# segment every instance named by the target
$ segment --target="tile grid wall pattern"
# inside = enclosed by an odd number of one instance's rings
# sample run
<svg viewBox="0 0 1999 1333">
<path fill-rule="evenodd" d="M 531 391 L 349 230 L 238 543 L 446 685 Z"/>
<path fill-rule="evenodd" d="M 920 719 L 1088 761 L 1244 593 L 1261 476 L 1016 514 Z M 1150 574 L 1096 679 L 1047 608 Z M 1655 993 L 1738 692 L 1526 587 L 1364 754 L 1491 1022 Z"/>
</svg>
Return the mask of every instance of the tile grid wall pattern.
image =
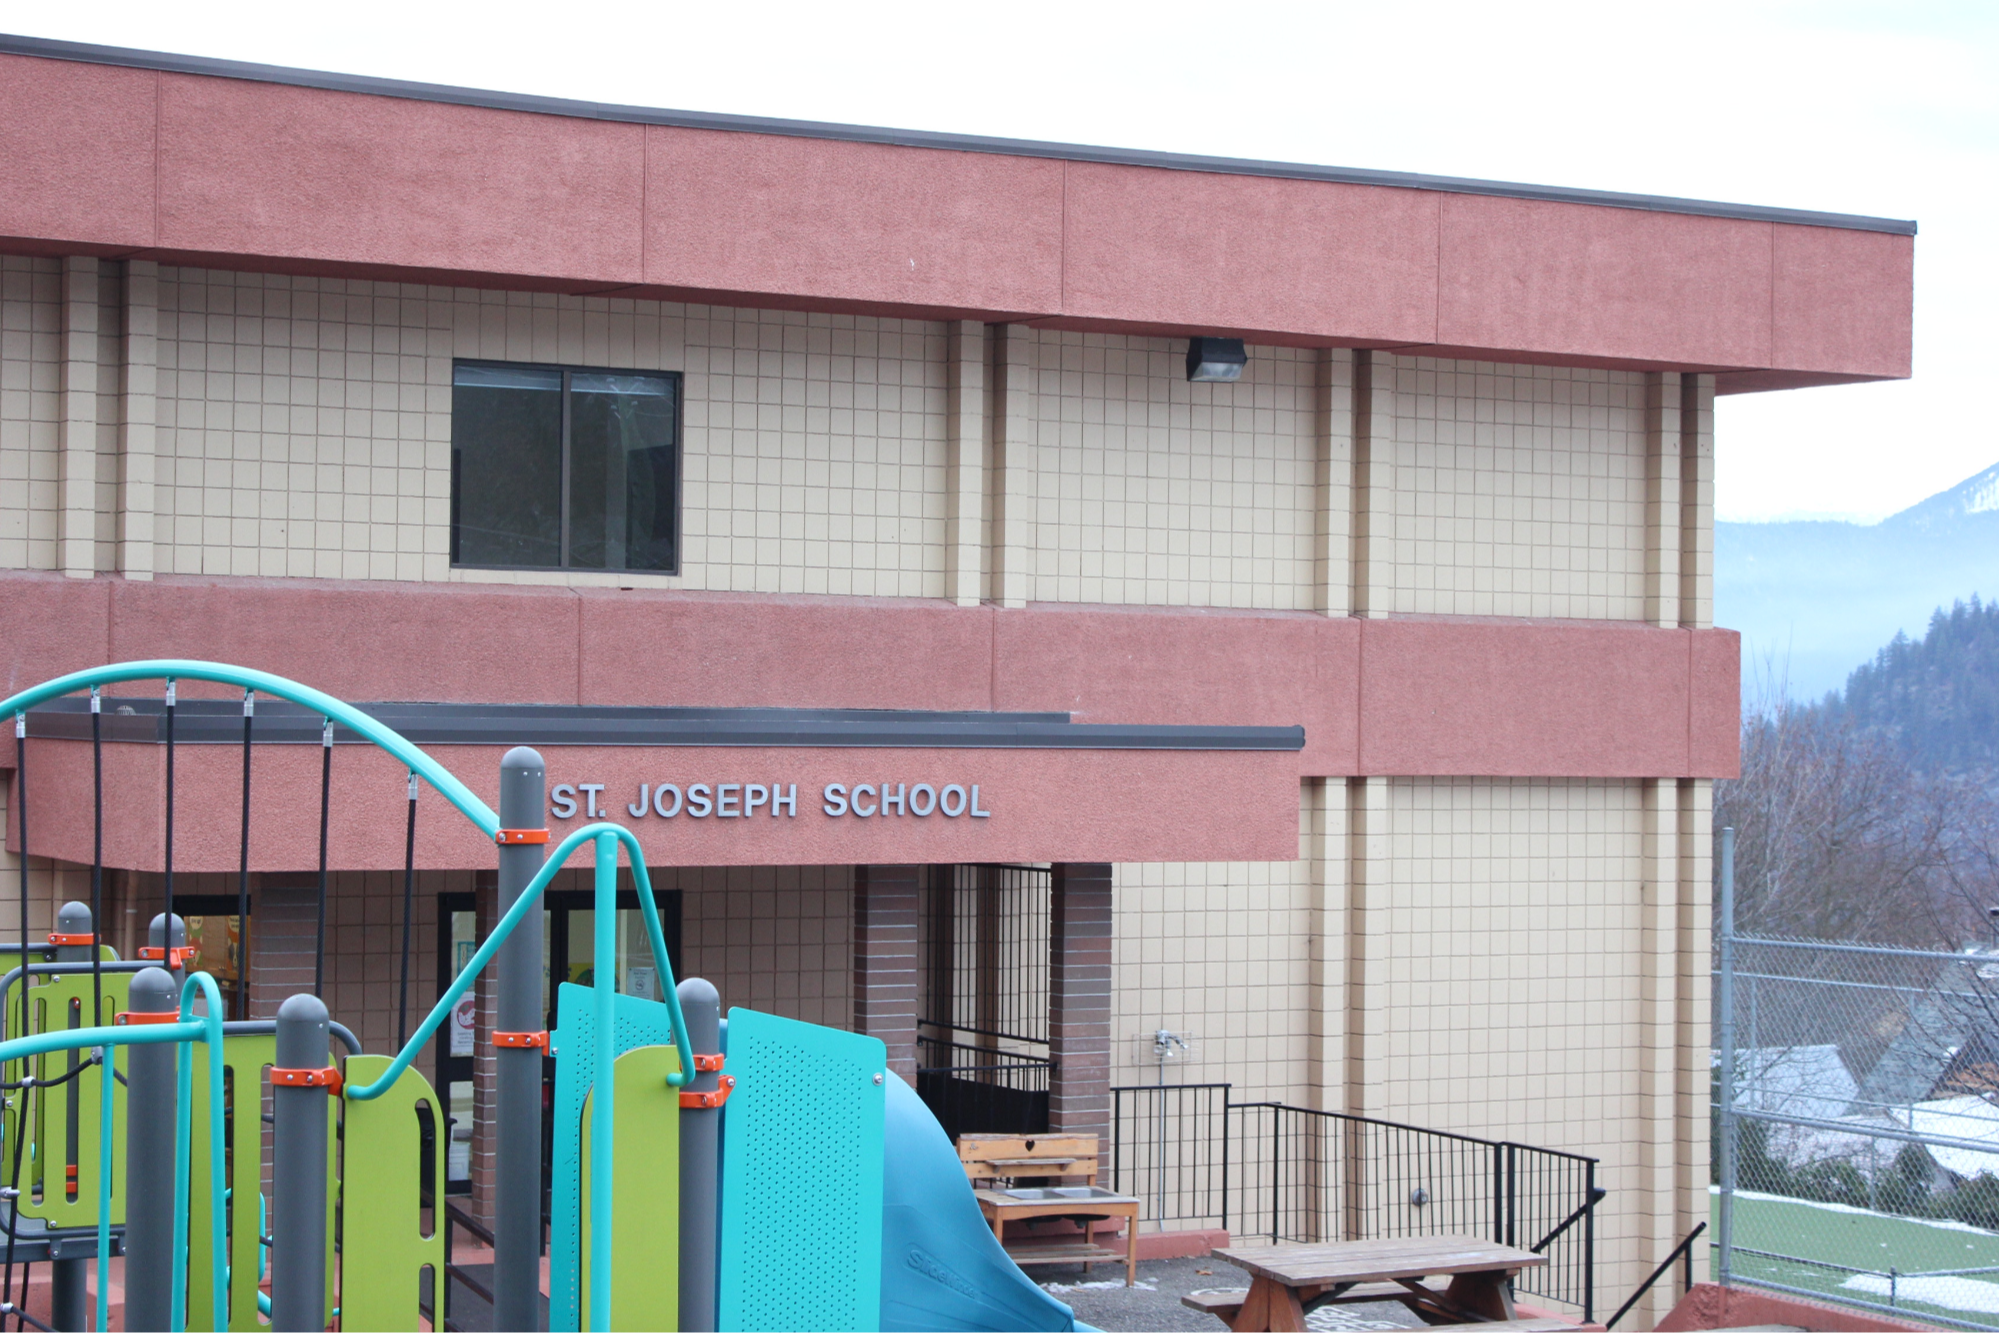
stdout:
<svg viewBox="0 0 1999 1333">
<path fill-rule="evenodd" d="M 96 388 L 95 469 L 96 484 L 94 569 L 100 573 L 118 569 L 118 519 L 123 507 L 119 455 L 123 406 L 121 390 L 123 360 L 124 306 L 123 265 L 101 263 L 98 290 L 98 325 L 96 358 L 99 369 Z"/>
<path fill-rule="evenodd" d="M 1159 1082 L 1160 1070 L 1152 1055 L 1151 1034 L 1162 1027 L 1192 1038 L 1192 1058 L 1165 1071 L 1167 1083 L 1233 1082 L 1237 1100 L 1271 1098 L 1297 1105 L 1318 1105 L 1308 1063 L 1312 878 L 1308 859 L 1289 862 L 1120 864 L 1114 867 L 1114 961 L 1111 1073 L 1113 1086 Z"/>
<path fill-rule="evenodd" d="M 1036 456 L 1030 601 L 1311 609 L 1316 508 L 1315 353 L 1286 348 L 1257 347 L 1241 382 L 1234 385 L 1190 384 L 1184 377 L 1184 341 L 1042 330 L 1032 336 Z"/>
<path fill-rule="evenodd" d="M 941 324 L 164 268 L 160 271 L 159 535 L 162 572 L 367 578 L 630 583 L 632 575 L 451 571 L 447 565 L 452 357 L 685 372 L 684 572 L 671 586 L 744 591 L 939 596 L 943 590 L 945 342 Z"/>
<path fill-rule="evenodd" d="M 1392 566 L 1385 572 L 1389 612 L 1636 620 L 1644 614 L 1646 464 L 1644 375 L 1635 372 L 1501 365 L 1375 354 L 1376 374 L 1391 376 L 1392 421 L 1375 425 L 1375 481 L 1389 490 L 1375 522 L 1385 524 Z"/>
<path fill-rule="evenodd" d="M 47 570 L 56 568 L 58 418 L 61 405 L 62 268 L 60 260 L 0 255 L 0 567 Z"/>
<path fill-rule="evenodd" d="M 1643 1276 L 1644 1197 L 1638 1189 L 1640 984 L 1642 783 L 1395 778 L 1388 789 L 1390 930 L 1381 1103 L 1390 1119 L 1596 1156 L 1609 1198 L 1598 1214 L 1600 1290 L 1626 1292 Z"/>
<path fill-rule="evenodd" d="M 450 364 L 453 356 L 684 371 L 686 378 L 685 572 L 666 587 L 931 597 L 945 593 L 946 335 L 942 324 L 169 268 L 160 269 L 158 567 L 165 573 L 583 583 L 632 582 L 632 574 L 450 570 L 448 563 Z M 1176 340 L 1024 329 L 1032 391 L 1010 400 L 1032 416 L 1029 600 L 1296 608 L 1314 604 L 1316 354 L 1259 346 L 1241 385 L 1187 385 Z M 1381 434 L 1388 611 L 1632 619 L 1642 614 L 1644 494 L 1643 377 L 1632 373 L 1442 361 L 1380 354 L 1393 410 Z M 12 256 L 0 261 L 0 480 L 20 480 L 0 502 L 0 566 L 53 568 L 55 420 L 60 410 L 61 263 Z M 119 507 L 120 265 L 106 264 L 100 289 L 99 568 L 114 567 Z"/>
<path fill-rule="evenodd" d="M 682 890 L 682 948 L 687 974 L 706 977 L 718 987 L 724 1008 L 740 1006 L 843 1029 L 852 1026 L 852 868 L 847 866 L 799 867 L 653 868 L 655 888 Z"/>
</svg>

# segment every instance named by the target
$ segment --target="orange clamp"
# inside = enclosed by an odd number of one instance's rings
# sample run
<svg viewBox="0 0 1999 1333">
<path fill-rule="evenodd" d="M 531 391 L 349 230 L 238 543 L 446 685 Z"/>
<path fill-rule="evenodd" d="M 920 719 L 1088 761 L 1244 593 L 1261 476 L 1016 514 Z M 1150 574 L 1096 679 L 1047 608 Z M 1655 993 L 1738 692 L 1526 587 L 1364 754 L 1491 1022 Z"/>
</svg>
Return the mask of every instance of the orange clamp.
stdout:
<svg viewBox="0 0 1999 1333">
<path fill-rule="evenodd" d="M 52 946 L 77 947 L 89 947 L 96 944 L 96 936 L 92 933 L 73 934 L 52 932 L 48 936 L 48 941 Z"/>
<path fill-rule="evenodd" d="M 142 1012 L 120 1011 L 115 1015 L 115 1023 L 119 1025 L 142 1025 L 178 1022 L 178 1015 L 173 1012 Z"/>
<path fill-rule="evenodd" d="M 546 844 L 549 840 L 549 830 L 545 828 L 539 829 L 510 829 L 502 828 L 497 831 L 494 839 L 496 843 L 501 845 Z"/>
<path fill-rule="evenodd" d="M 699 1072 L 720 1072 L 724 1066 L 724 1056 L 720 1053 L 708 1054 L 697 1053 L 693 1055 L 694 1067 Z"/>
<path fill-rule="evenodd" d="M 546 1052 L 548 1045 L 548 1035 L 547 1031 L 527 1032 L 501 1032 L 495 1031 L 492 1037 L 495 1048 L 512 1049 L 539 1049 Z"/>
<path fill-rule="evenodd" d="M 170 948 L 149 945 L 139 947 L 138 957 L 143 960 L 153 960 L 162 961 L 170 970 L 182 970 L 187 962 L 196 956 L 196 949 L 191 946 L 177 946 Z"/>
<path fill-rule="evenodd" d="M 333 1095 L 339 1095 L 343 1086 L 342 1075 L 338 1069 L 331 1067 L 319 1069 L 290 1069 L 274 1067 L 271 1071 L 272 1087 L 324 1087 Z"/>
<path fill-rule="evenodd" d="M 735 1085 L 734 1076 L 725 1074 L 720 1077 L 720 1087 L 711 1091 L 700 1091 L 682 1090 L 679 1094 L 679 1104 L 682 1109 L 717 1109 L 723 1106 Z"/>
</svg>

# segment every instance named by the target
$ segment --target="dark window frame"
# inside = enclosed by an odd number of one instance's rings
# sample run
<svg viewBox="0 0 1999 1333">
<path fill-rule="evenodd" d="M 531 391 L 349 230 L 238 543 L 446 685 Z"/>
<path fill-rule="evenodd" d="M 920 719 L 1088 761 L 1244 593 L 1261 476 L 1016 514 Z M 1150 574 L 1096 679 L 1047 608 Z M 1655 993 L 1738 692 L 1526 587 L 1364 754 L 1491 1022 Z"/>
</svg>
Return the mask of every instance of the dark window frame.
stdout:
<svg viewBox="0 0 1999 1333">
<path fill-rule="evenodd" d="M 675 371 L 461 357 L 452 359 L 453 387 L 460 367 L 555 372 L 562 376 L 559 446 L 560 494 L 560 565 L 535 565 L 462 562 L 458 559 L 460 518 L 459 450 L 455 438 L 451 443 L 449 519 L 449 564 L 452 569 L 513 571 L 574 572 L 657 578 L 682 576 L 685 528 L 684 520 L 685 424 L 684 372 Z M 642 376 L 667 380 L 672 384 L 674 473 L 672 501 L 674 531 L 672 568 L 665 569 L 602 568 L 571 565 L 570 558 L 572 440 L 571 435 L 572 376 L 579 375 Z"/>
</svg>

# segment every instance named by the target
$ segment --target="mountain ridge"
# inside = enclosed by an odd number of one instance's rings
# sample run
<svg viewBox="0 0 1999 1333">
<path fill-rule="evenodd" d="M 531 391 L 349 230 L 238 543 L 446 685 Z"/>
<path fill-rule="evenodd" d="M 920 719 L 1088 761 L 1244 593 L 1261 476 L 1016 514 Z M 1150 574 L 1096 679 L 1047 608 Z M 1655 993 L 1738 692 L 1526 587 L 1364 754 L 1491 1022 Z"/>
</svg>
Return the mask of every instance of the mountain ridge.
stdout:
<svg viewBox="0 0 1999 1333">
<path fill-rule="evenodd" d="M 1994 465 L 1871 526 L 1823 519 L 1757 523 L 1715 523 L 1715 623 L 1743 633 L 1744 686 L 1748 695 L 1813 700 L 1843 689 L 1849 676 L 1900 635 L 1923 637 L 1934 612 L 1977 597 L 1991 603 L 1999 594 L 1999 465 Z"/>
</svg>

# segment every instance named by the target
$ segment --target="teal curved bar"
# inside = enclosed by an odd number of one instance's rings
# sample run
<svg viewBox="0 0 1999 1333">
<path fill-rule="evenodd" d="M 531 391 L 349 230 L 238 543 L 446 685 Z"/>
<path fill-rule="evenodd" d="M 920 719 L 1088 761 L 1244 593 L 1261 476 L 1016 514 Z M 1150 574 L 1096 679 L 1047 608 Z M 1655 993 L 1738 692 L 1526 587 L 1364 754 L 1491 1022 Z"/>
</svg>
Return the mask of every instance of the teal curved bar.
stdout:
<svg viewBox="0 0 1999 1333">
<path fill-rule="evenodd" d="M 301 705 L 364 737 L 403 763 L 453 805 L 490 839 L 499 831 L 498 815 L 451 773 L 402 735 L 347 703 L 308 686 L 269 673 L 227 664 L 193 660 L 160 659 L 121 663 L 69 673 L 20 692 L 0 702 L 0 716 L 14 715 L 54 698 L 103 685 L 142 680 L 197 680 L 237 686 Z"/>
</svg>

